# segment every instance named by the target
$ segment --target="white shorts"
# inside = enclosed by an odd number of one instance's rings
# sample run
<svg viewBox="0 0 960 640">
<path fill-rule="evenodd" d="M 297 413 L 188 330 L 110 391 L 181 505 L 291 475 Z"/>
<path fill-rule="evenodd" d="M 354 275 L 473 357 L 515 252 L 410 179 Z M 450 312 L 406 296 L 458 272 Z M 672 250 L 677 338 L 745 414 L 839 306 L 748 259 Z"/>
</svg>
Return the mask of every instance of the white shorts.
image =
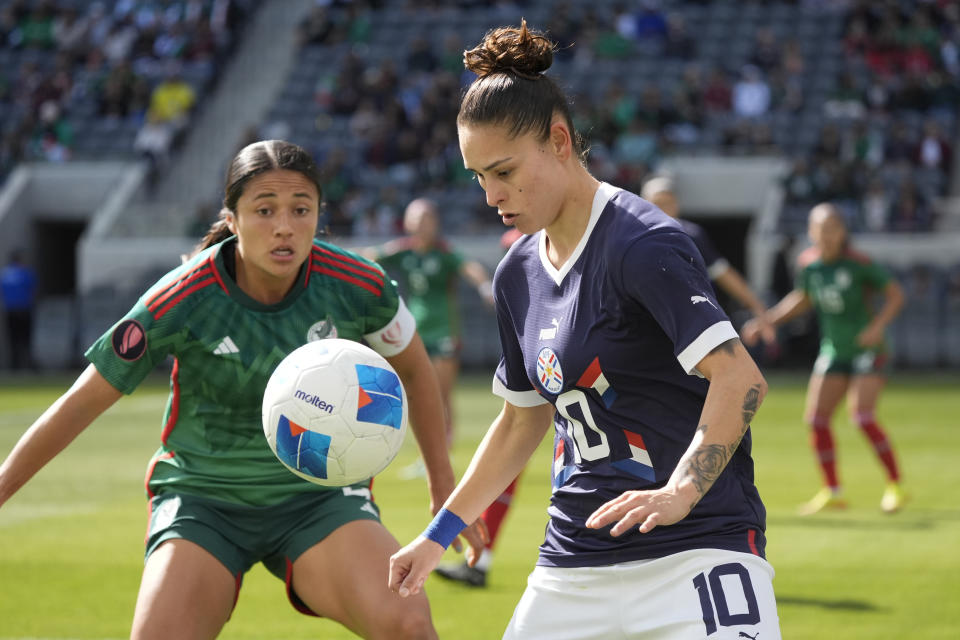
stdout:
<svg viewBox="0 0 960 640">
<path fill-rule="evenodd" d="M 528 585 L 503 636 L 504 640 L 730 640 L 780 640 L 781 636 L 772 583 L 774 570 L 766 560 L 751 554 L 713 549 L 700 549 L 678 553 L 662 558 L 599 567 L 561 568 L 536 566 L 528 579 Z"/>
</svg>

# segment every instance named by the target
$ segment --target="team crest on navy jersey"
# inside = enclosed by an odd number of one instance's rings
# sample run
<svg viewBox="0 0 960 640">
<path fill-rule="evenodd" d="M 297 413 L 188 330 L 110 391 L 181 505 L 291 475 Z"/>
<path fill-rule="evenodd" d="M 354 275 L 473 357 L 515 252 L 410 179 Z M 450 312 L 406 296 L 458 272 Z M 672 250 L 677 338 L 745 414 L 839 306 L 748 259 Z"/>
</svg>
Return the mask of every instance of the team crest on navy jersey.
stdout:
<svg viewBox="0 0 960 640">
<path fill-rule="evenodd" d="M 328 315 L 326 318 L 315 323 L 308 329 L 306 338 L 308 342 L 329 338 L 338 338 L 338 332 L 332 318 Z"/>
<path fill-rule="evenodd" d="M 561 366 L 558 358 L 554 351 L 548 347 L 544 347 L 539 351 L 537 362 L 537 376 L 540 383 L 550 394 L 557 394 L 562 389 L 563 383 L 563 375 Z"/>
</svg>

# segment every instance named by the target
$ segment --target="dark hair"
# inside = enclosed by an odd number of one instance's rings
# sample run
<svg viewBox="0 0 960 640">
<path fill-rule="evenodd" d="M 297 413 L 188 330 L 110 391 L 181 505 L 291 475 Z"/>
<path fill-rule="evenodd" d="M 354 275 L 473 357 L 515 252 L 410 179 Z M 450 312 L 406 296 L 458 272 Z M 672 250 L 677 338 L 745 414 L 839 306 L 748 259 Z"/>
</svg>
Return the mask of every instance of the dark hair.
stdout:
<svg viewBox="0 0 960 640">
<path fill-rule="evenodd" d="M 227 172 L 224 188 L 225 197 L 217 221 L 213 223 L 197 247 L 195 253 L 203 250 L 231 236 L 226 219 L 228 213 L 236 214 L 236 206 L 248 181 L 257 175 L 273 170 L 279 169 L 299 172 L 317 186 L 318 198 L 322 198 L 321 175 L 310 153 L 296 144 L 280 140 L 268 140 L 253 143 L 240 150 L 233 159 Z"/>
<path fill-rule="evenodd" d="M 541 32 L 529 30 L 524 19 L 519 27 L 501 27 L 489 30 L 479 45 L 464 52 L 464 67 L 479 76 L 464 93 L 457 119 L 457 124 L 494 124 L 507 126 L 510 137 L 530 132 L 535 133 L 542 142 L 548 139 L 552 120 L 555 113 L 562 115 L 571 133 L 574 151 L 583 163 L 586 159 L 586 150 L 583 140 L 574 128 L 567 98 L 561 88 L 543 73 L 551 66 L 556 45 Z"/>
</svg>

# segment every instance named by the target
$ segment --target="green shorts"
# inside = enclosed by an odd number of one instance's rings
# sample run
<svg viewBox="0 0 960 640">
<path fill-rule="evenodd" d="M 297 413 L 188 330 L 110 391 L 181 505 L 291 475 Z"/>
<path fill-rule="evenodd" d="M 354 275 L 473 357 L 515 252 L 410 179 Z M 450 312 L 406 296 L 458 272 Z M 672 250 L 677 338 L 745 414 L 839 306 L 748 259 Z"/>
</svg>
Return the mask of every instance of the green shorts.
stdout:
<svg viewBox="0 0 960 640">
<path fill-rule="evenodd" d="M 821 352 L 814 363 L 813 372 L 819 375 L 835 374 L 844 375 L 867 375 L 876 374 L 881 375 L 886 373 L 889 367 L 889 359 L 886 353 L 882 351 L 863 350 L 850 357 L 842 358 L 832 352 Z"/>
<path fill-rule="evenodd" d="M 199 545 L 219 560 L 237 579 L 238 592 L 244 574 L 257 562 L 262 562 L 269 571 L 286 582 L 288 596 L 293 606 L 302 613 L 315 616 L 292 590 L 292 565 L 301 554 L 346 523 L 358 520 L 379 520 L 379 510 L 373 501 L 369 488 L 358 484 L 338 490 L 305 493 L 280 504 L 262 507 L 239 505 L 186 494 L 166 494 L 154 496 L 150 502 L 151 517 L 146 542 L 145 559 L 166 540 L 185 539 Z"/>
</svg>

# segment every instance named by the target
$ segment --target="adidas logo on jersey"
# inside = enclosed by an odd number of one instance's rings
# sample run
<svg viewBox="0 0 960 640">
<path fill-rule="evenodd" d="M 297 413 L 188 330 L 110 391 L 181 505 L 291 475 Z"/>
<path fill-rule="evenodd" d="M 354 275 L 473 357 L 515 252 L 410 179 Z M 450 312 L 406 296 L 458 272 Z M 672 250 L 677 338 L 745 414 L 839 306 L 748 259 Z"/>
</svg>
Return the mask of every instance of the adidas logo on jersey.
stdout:
<svg viewBox="0 0 960 640">
<path fill-rule="evenodd" d="M 239 349 L 229 336 L 225 336 L 214 350 L 213 353 L 217 355 L 225 355 L 239 353 Z"/>
</svg>

